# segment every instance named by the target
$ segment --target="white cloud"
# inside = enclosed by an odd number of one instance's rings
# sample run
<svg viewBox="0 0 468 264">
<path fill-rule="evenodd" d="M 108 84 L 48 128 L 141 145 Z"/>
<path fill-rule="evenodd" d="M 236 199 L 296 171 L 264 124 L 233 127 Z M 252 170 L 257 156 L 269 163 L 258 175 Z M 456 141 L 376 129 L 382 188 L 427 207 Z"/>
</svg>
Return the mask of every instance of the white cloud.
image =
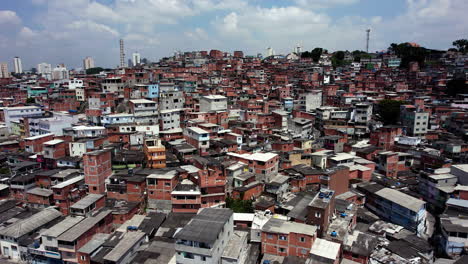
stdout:
<svg viewBox="0 0 468 264">
<path fill-rule="evenodd" d="M 365 48 L 365 29 L 371 28 L 371 50 L 383 49 L 393 42 L 413 41 L 429 47 L 448 48 L 453 40 L 466 36 L 468 0 L 407 0 L 403 13 L 390 15 L 380 10 L 375 10 L 373 16 L 361 16 L 354 14 L 336 19 L 331 8 L 365 3 L 358 0 L 280 0 L 269 6 L 262 0 L 114 0 L 109 4 L 94 0 L 30 0 L 33 4 L 42 6 L 34 9 L 36 13 L 32 14 L 32 22 L 23 22 L 14 11 L 4 10 L 0 12 L 0 23 L 4 29 L 0 33 L 0 46 L 5 47 L 6 55 L 0 54 L 0 60 L 6 60 L 1 56 L 20 55 L 29 56 L 33 64 L 42 61 L 74 63 L 80 65 L 82 56 L 97 56 L 96 60 L 108 66 L 118 64 L 118 38 L 124 38 L 128 51 L 139 50 L 143 56 L 152 60 L 171 54 L 173 50 L 194 50 L 201 49 L 244 50 L 248 55 L 264 51 L 264 47 L 271 46 L 279 53 L 289 52 L 298 43 L 302 43 L 306 51 L 318 46 L 332 50 L 345 49 L 352 50 Z"/>
<path fill-rule="evenodd" d="M 93 21 L 86 20 L 88 21 L 79 20 L 81 21 L 75 21 L 67 25 L 66 24 L 66 28 L 73 30 L 83 29 L 88 30 L 94 32 L 103 33 L 107 33 L 118 38 L 119 34 L 117 31 L 106 25 L 101 24 L 93 22 Z"/>
<path fill-rule="evenodd" d="M 203 29 L 198 27 L 191 31 L 187 31 L 183 34 L 188 37 L 195 40 L 208 40 L 209 38 L 208 33 Z"/>
<path fill-rule="evenodd" d="M 361 0 L 293 0 L 293 2 L 294 2 L 300 6 L 307 8 L 328 8 L 338 6 L 349 5 L 358 3 Z"/>
<path fill-rule="evenodd" d="M 31 39 L 38 36 L 38 33 L 32 30 L 28 27 L 24 27 L 20 30 L 19 35 L 19 37 L 25 39 Z"/>
<path fill-rule="evenodd" d="M 8 10 L 0 10 L 0 25 L 7 24 L 19 24 L 21 23 L 21 19 L 17 16 L 16 12 Z"/>
</svg>

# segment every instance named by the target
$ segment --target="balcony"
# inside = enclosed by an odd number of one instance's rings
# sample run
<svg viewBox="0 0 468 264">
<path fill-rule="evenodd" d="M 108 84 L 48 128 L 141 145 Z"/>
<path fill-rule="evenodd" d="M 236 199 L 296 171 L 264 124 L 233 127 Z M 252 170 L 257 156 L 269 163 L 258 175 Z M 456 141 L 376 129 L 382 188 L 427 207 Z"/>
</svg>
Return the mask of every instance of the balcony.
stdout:
<svg viewBox="0 0 468 264">
<path fill-rule="evenodd" d="M 177 199 L 173 197 L 172 198 L 172 204 L 201 204 L 201 198 L 199 197 L 192 199 Z"/>
<path fill-rule="evenodd" d="M 127 192 L 127 188 L 126 184 L 107 184 L 106 187 L 108 192 L 114 192 L 125 193 Z"/>
</svg>

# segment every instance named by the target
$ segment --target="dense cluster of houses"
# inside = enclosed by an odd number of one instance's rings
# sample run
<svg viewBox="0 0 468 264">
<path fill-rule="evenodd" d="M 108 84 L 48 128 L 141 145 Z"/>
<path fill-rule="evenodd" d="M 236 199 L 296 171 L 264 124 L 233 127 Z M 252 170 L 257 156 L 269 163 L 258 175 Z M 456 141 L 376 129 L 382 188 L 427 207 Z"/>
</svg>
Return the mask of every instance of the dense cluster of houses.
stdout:
<svg viewBox="0 0 468 264">
<path fill-rule="evenodd" d="M 0 79 L 0 262 L 107 264 L 194 263 L 245 263 L 354 264 L 358 263 L 447 264 L 468 264 L 468 94 L 448 95 L 448 83 L 458 75 L 467 80 L 468 56 L 455 52 L 444 53 L 425 66 L 410 62 L 409 68 L 399 68 L 400 59 L 388 52 L 335 68 L 331 65 L 332 54 L 323 54 L 318 63 L 294 54 L 264 58 L 246 56 L 240 51 L 230 53 L 212 50 L 180 53 L 155 63 L 104 71 L 93 75 L 72 71 L 62 79 L 52 81 L 35 74 Z M 382 119 L 383 100 L 400 101 L 393 125 Z"/>
</svg>

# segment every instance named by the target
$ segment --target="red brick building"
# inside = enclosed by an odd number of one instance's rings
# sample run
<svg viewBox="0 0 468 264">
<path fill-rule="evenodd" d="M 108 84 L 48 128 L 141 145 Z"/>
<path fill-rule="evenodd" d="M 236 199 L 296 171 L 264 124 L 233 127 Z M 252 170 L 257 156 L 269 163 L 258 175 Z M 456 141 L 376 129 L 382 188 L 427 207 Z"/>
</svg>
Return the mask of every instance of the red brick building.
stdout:
<svg viewBox="0 0 468 264">
<path fill-rule="evenodd" d="M 90 193 L 99 194 L 105 194 L 105 181 L 108 177 L 112 175 L 111 153 L 110 149 L 105 149 L 103 150 L 98 150 L 90 152 L 85 153 L 83 157 L 83 164 L 84 168 L 85 182 L 88 186 Z"/>
</svg>

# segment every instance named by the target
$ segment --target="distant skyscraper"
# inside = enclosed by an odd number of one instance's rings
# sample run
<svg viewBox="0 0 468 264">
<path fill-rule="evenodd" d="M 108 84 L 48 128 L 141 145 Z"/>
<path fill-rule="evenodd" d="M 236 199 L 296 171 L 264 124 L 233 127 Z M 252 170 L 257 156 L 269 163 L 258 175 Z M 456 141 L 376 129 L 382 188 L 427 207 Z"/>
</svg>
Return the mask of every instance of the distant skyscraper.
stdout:
<svg viewBox="0 0 468 264">
<path fill-rule="evenodd" d="M 53 69 L 52 74 L 52 79 L 54 80 L 58 80 L 69 79 L 69 73 L 67 69 L 65 68 L 63 64 L 62 65 L 58 65 L 57 67 Z"/>
<path fill-rule="evenodd" d="M 123 68 L 125 67 L 125 61 L 124 44 L 124 40 L 122 39 L 120 39 L 120 67 Z"/>
<path fill-rule="evenodd" d="M 86 57 L 83 61 L 83 66 L 84 70 L 91 69 L 89 68 L 94 68 L 95 66 L 94 59 L 91 57 Z"/>
<path fill-rule="evenodd" d="M 299 43 L 295 49 L 295 53 L 297 54 L 301 54 L 302 52 L 302 48 L 300 44 Z"/>
<path fill-rule="evenodd" d="M 15 73 L 19 74 L 22 73 L 23 73 L 22 67 L 22 63 L 20 58 L 19 57 L 15 57 L 14 60 L 14 67 Z"/>
<path fill-rule="evenodd" d="M 10 76 L 10 72 L 8 70 L 8 64 L 4 62 L 3 62 L 1 63 L 0 64 L 0 78 L 9 78 Z"/>
<path fill-rule="evenodd" d="M 274 51 L 270 46 L 269 48 L 268 46 L 267 51 L 266 57 L 269 57 L 274 55 Z"/>
<path fill-rule="evenodd" d="M 132 58 L 133 66 L 136 66 L 140 64 L 141 62 L 141 57 L 139 53 L 138 52 L 134 52 L 136 53 L 133 53 Z"/>
<path fill-rule="evenodd" d="M 131 59 L 128 59 L 127 65 L 128 67 L 132 67 L 133 66 L 132 61 Z"/>
<path fill-rule="evenodd" d="M 53 71 L 52 70 L 51 64 L 45 63 L 41 63 L 37 65 L 37 72 L 40 74 L 49 74 Z"/>
</svg>

